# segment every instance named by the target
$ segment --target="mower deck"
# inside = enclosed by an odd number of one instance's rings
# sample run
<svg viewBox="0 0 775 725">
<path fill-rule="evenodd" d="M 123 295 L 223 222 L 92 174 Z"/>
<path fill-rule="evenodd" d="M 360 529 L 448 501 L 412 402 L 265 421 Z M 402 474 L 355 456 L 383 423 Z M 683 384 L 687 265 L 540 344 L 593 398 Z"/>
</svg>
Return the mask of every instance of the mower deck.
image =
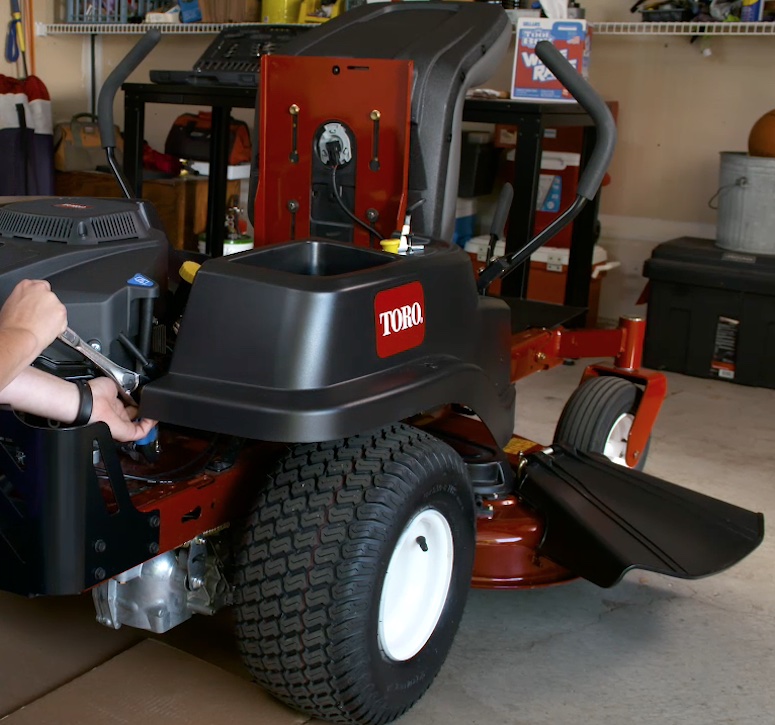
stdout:
<svg viewBox="0 0 775 725">
<path fill-rule="evenodd" d="M 580 576 L 602 586 L 613 586 L 629 569 L 637 567 L 685 578 L 700 577 L 725 569 L 751 552 L 764 536 L 762 516 L 594 457 L 559 448 L 552 451 L 526 439 L 514 437 L 502 451 L 482 423 L 473 417 L 447 410 L 438 416 L 413 422 L 456 449 L 468 466 L 478 504 L 476 556 L 472 584 L 488 588 L 528 588 L 558 583 Z M 56 459 L 61 476 L 45 481 L 35 468 L 25 468 L 4 495 L 16 508 L 3 514 L 7 523 L 13 517 L 14 527 L 5 527 L 6 560 L 17 560 L 14 568 L 5 567 L 3 588 L 25 594 L 75 594 L 142 562 L 160 551 L 168 551 L 238 519 L 262 481 L 261 473 L 277 455 L 278 444 L 250 443 L 177 429 L 164 430 L 165 466 L 109 456 L 91 469 L 91 441 L 101 425 L 70 431 L 84 441 L 77 460 Z M 70 512 L 53 531 L 45 510 L 36 510 L 35 500 L 56 499 L 59 510 Z M 46 448 L 57 438 L 18 422 L 29 433 L 29 444 Z M 61 557 L 52 559 L 40 548 L 66 552 L 67 567 Z M 84 485 L 72 487 L 73 472 L 77 472 Z"/>
</svg>

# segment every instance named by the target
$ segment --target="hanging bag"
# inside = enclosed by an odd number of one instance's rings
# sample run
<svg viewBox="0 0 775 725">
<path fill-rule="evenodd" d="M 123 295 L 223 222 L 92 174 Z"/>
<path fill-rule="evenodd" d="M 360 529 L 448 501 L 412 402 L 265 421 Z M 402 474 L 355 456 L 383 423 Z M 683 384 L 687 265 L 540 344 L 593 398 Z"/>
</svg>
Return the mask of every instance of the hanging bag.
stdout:
<svg viewBox="0 0 775 725">
<path fill-rule="evenodd" d="M 92 171 L 106 164 L 106 158 L 101 139 L 97 118 L 91 113 L 82 113 L 74 116 L 70 121 L 58 124 L 54 130 L 54 164 L 57 171 Z M 116 128 L 116 158 L 120 165 L 122 161 L 123 142 L 117 126 Z"/>
<path fill-rule="evenodd" d="M 179 116 L 175 121 L 168 134 L 165 144 L 165 152 L 177 158 L 198 161 L 210 161 L 210 145 L 212 133 L 212 114 L 208 112 L 199 112 L 198 114 L 186 113 Z M 230 123 L 229 166 L 251 162 L 251 145 L 249 129 L 246 123 L 231 118 Z"/>
<path fill-rule="evenodd" d="M 52 128 L 50 97 L 44 83 L 34 75 L 22 80 L 0 74 L 0 157 L 3 161 L 4 173 L 0 175 L 0 196 L 37 195 L 52 195 L 54 191 Z"/>
</svg>

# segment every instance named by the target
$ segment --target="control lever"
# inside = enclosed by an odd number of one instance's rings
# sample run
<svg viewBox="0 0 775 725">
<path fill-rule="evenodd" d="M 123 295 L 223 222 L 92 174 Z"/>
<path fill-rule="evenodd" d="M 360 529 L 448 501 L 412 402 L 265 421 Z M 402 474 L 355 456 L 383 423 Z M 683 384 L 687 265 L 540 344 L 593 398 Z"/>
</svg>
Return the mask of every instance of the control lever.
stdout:
<svg viewBox="0 0 775 725">
<path fill-rule="evenodd" d="M 127 403 L 136 406 L 136 402 L 129 394 L 139 386 L 140 380 L 139 374 L 118 365 L 83 341 L 78 334 L 68 327 L 63 333 L 59 335 L 59 339 L 91 361 L 97 368 L 114 381 L 118 389 L 120 397 Z"/>
</svg>

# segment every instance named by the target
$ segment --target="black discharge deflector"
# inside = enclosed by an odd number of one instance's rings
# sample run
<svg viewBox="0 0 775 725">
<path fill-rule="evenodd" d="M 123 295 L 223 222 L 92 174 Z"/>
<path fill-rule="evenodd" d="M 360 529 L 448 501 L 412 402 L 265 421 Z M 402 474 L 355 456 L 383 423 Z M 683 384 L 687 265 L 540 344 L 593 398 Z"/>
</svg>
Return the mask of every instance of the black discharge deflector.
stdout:
<svg viewBox="0 0 775 725">
<path fill-rule="evenodd" d="M 763 516 L 645 474 L 613 464 L 599 454 L 586 454 L 555 445 L 551 454 L 540 453 L 529 456 L 524 480 L 519 491 L 520 496 L 543 513 L 546 519 L 546 532 L 538 552 L 599 586 L 609 587 L 617 583 L 630 569 L 639 568 L 681 578 L 698 578 L 724 570 L 748 555 L 762 541 L 764 530 Z"/>
</svg>

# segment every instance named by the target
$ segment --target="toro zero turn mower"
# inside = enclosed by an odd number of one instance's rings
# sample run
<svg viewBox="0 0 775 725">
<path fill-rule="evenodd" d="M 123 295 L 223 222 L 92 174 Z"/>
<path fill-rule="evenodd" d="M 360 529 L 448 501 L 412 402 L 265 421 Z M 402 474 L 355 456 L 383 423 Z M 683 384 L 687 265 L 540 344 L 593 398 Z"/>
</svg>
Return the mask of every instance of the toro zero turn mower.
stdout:
<svg viewBox="0 0 775 725">
<path fill-rule="evenodd" d="M 145 201 L 63 198 L 8 203 L 0 208 L 0 300 L 23 278 L 46 278 L 67 307 L 70 330 L 35 362 L 41 368 L 74 381 L 107 374 L 159 424 L 156 438 L 128 446 L 115 444 L 104 424 L 64 427 L 9 410 L 0 410 L 0 588 L 28 596 L 92 593 L 99 621 L 109 627 L 134 626 L 161 634 L 192 616 L 233 606 L 236 637 L 252 678 L 289 706 L 332 722 L 374 724 L 397 719 L 423 695 L 445 660 L 462 615 L 469 587 L 532 588 L 581 576 L 607 588 L 634 567 L 691 579 L 724 570 L 751 552 L 764 536 L 762 516 L 641 473 L 651 426 L 665 392 L 662 376 L 639 369 L 643 324 L 631 319 L 614 331 L 569 331 L 561 326 L 566 310 L 537 326 L 530 303 L 487 296 L 488 285 L 520 264 L 595 195 L 614 148 L 614 126 L 604 102 L 548 42 L 536 48 L 542 60 L 596 121 L 598 142 L 579 184 L 579 199 L 558 221 L 523 249 L 491 262 L 476 280 L 467 254 L 450 242 L 465 89 L 490 77 L 508 45 L 512 27 L 500 7 L 476 3 L 388 3 L 359 7 L 290 42 L 281 55 L 263 57 L 258 107 L 261 143 L 256 169 L 255 250 L 227 257 L 190 260 L 170 248 L 153 208 Z M 591 367 L 566 407 L 549 448 L 513 435 L 516 379 L 571 358 L 595 354 L 614 357 L 614 365 Z M 129 187 L 113 157 L 112 105 L 116 89 L 159 40 L 152 30 L 117 68 L 103 87 L 99 116 L 108 157 L 127 196 Z"/>
</svg>

